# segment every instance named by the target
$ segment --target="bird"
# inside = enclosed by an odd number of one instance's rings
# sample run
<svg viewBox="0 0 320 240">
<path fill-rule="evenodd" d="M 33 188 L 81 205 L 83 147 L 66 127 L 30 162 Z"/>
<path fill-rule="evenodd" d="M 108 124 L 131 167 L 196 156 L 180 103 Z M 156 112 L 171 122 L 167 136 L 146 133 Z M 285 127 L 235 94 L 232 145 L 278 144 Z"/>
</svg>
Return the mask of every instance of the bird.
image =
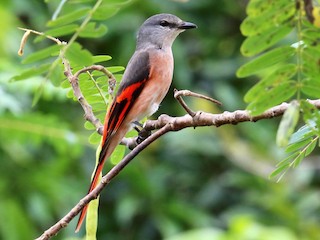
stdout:
<svg viewBox="0 0 320 240">
<path fill-rule="evenodd" d="M 100 173 L 101 173 L 105 162 L 128 131 L 132 128 L 133 122 L 138 121 L 147 116 L 150 116 L 158 110 L 160 104 L 166 95 L 168 91 L 172 81 L 174 66 L 174 61 L 172 51 L 172 45 L 177 36 L 182 32 L 189 29 L 197 28 L 196 24 L 182 20 L 178 17 L 174 15 L 166 13 L 161 13 L 149 17 L 139 28 L 136 41 L 136 49 L 128 63 L 116 94 L 113 101 L 106 114 L 100 152 L 97 165 L 88 191 L 89 194 L 97 185 Z M 81 211 L 76 228 L 77 233 L 80 229 L 83 221 L 85 217 L 88 205 L 86 205 Z"/>
</svg>

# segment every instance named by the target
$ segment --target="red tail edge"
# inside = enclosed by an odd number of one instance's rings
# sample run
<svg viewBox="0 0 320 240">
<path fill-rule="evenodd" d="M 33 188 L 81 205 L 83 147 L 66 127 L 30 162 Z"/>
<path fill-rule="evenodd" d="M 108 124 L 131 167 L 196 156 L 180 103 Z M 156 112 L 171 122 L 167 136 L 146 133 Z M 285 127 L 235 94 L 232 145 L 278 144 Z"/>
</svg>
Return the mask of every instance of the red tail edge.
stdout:
<svg viewBox="0 0 320 240">
<path fill-rule="evenodd" d="M 99 162 L 94 174 L 94 176 L 91 182 L 89 190 L 87 194 L 88 194 L 97 186 L 99 177 L 101 172 L 102 172 L 103 167 L 104 163 L 104 161 L 100 162 Z M 75 231 L 77 234 L 81 228 L 83 222 L 85 218 L 88 206 L 88 204 L 84 206 L 84 207 L 80 213 L 80 214 L 76 227 Z"/>
</svg>

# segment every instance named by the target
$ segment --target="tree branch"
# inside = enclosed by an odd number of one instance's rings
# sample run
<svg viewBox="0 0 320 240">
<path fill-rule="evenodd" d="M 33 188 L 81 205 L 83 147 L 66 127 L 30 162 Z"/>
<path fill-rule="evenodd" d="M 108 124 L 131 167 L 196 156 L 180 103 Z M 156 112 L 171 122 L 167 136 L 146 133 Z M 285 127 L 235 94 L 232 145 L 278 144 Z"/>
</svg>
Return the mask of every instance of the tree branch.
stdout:
<svg viewBox="0 0 320 240">
<path fill-rule="evenodd" d="M 144 128 L 148 130 L 152 130 L 159 129 L 130 152 L 103 177 L 101 181 L 94 190 L 79 201 L 77 205 L 70 210 L 63 218 L 50 228 L 43 233 L 37 240 L 45 240 L 57 234 L 62 228 L 66 227 L 73 218 L 81 211 L 83 207 L 98 196 L 106 185 L 109 184 L 112 179 L 117 176 L 126 165 L 130 163 L 132 159 L 136 156 L 149 145 L 164 134 L 173 131 L 178 131 L 187 127 L 214 126 L 218 127 L 222 125 L 231 124 L 236 124 L 249 121 L 254 122 L 264 119 L 268 119 L 280 116 L 285 112 L 289 105 L 288 103 L 283 103 L 268 110 L 262 114 L 257 116 L 251 116 L 247 110 L 239 110 L 232 112 L 226 112 L 219 114 L 214 114 L 203 112 L 197 112 L 193 117 L 188 114 L 180 117 L 173 117 L 166 115 L 162 115 L 156 120 L 151 120 L 147 121 Z M 320 109 L 320 100 L 310 100 L 308 101 L 316 107 Z"/>
<path fill-rule="evenodd" d="M 89 67 L 86 67 L 78 71 L 73 75 L 69 61 L 63 56 L 61 56 L 64 66 L 64 73 L 71 85 L 75 96 L 82 107 L 84 111 L 84 118 L 95 126 L 97 132 L 101 135 L 102 135 L 103 131 L 103 126 L 99 119 L 95 116 L 92 110 L 92 108 L 84 97 L 81 91 L 79 84 L 79 75 L 88 71 L 94 71 L 94 70 L 103 72 L 108 78 L 109 79 L 108 84 L 109 82 L 109 92 L 112 96 L 116 82 L 116 80 L 112 73 L 109 72 L 104 66 L 98 65 L 93 65 Z"/>
</svg>

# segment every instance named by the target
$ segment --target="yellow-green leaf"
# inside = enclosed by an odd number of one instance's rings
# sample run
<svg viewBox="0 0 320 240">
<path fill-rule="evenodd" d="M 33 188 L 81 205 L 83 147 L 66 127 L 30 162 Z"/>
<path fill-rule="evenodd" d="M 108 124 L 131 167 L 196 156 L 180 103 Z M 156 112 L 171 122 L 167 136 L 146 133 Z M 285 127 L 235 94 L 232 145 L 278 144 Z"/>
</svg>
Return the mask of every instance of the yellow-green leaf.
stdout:
<svg viewBox="0 0 320 240">
<path fill-rule="evenodd" d="M 281 24 L 285 21 L 292 17 L 296 13 L 295 1 L 285 1 L 277 0 L 278 5 L 271 8 L 267 11 L 265 6 L 263 13 L 258 14 L 250 15 L 243 21 L 240 27 L 242 34 L 246 36 L 250 36 L 258 34 L 263 32 L 270 28 L 272 28 Z M 259 1 L 262 3 L 267 1 Z M 271 5 L 268 1 L 269 7 Z"/>
<path fill-rule="evenodd" d="M 293 133 L 298 122 L 299 118 L 299 111 L 300 111 L 298 102 L 294 101 L 292 101 L 283 115 L 278 129 L 276 138 L 276 142 L 279 147 L 284 147 L 288 145 L 289 140 Z"/>
<path fill-rule="evenodd" d="M 72 66 L 89 66 L 93 64 L 92 56 L 90 52 L 84 49 L 82 49 L 82 46 L 78 43 L 73 43 L 67 50 L 65 55 L 68 60 L 70 61 Z"/>
<path fill-rule="evenodd" d="M 320 98 L 320 84 L 318 79 L 304 79 L 302 82 L 302 84 L 301 91 L 306 95 L 309 97 L 318 98 Z"/>
<path fill-rule="evenodd" d="M 286 60 L 295 54 L 296 51 L 295 48 L 288 46 L 284 46 L 273 49 L 262 55 L 261 55 L 240 67 L 237 72 L 237 76 L 240 77 L 246 77 L 272 66 Z"/>
<path fill-rule="evenodd" d="M 88 14 L 91 9 L 92 8 L 86 7 L 81 9 L 80 9 L 72 11 L 73 12 L 60 16 L 62 17 L 59 17 L 54 20 L 48 21 L 47 26 L 49 27 L 53 27 L 61 25 L 65 25 L 76 21 L 81 19 Z"/>
<path fill-rule="evenodd" d="M 60 62 L 56 64 L 51 66 L 47 75 L 46 78 L 50 80 L 54 86 L 58 87 L 65 78 L 65 77 L 63 73 L 63 66 L 61 61 L 58 61 Z"/>
<path fill-rule="evenodd" d="M 261 94 L 263 94 L 270 90 L 278 85 L 288 81 L 296 74 L 297 70 L 297 68 L 295 64 L 286 64 L 288 65 L 281 66 L 272 73 L 264 78 L 247 92 L 244 98 L 245 101 L 248 102 L 255 101 L 256 98 Z"/>
<path fill-rule="evenodd" d="M 27 79 L 34 76 L 38 76 L 44 73 L 50 69 L 51 64 L 47 63 L 49 64 L 45 64 L 38 66 L 34 67 L 24 71 L 18 75 L 15 76 L 10 79 L 12 81 L 17 81 Z"/>
<path fill-rule="evenodd" d="M 292 27 L 288 25 L 280 25 L 280 26 L 272 28 L 269 29 L 260 34 L 254 35 L 247 38 L 246 38 L 241 47 L 241 53 L 245 56 L 252 56 L 261 52 L 272 46 L 283 38 L 289 33 L 292 31 Z"/>
<path fill-rule="evenodd" d="M 27 64 L 39 61 L 53 56 L 57 56 L 59 53 L 59 49 L 60 51 L 61 46 L 57 45 L 54 45 L 50 46 L 41 50 L 35 52 L 27 56 L 22 62 L 22 63 Z"/>
<path fill-rule="evenodd" d="M 74 33 L 77 30 L 78 26 L 77 24 L 71 24 L 66 26 L 58 27 L 54 28 L 47 31 L 46 30 L 46 35 L 48 35 L 56 37 L 62 36 Z"/>
<path fill-rule="evenodd" d="M 286 81 L 288 82 L 281 83 L 271 88 L 264 92 L 262 92 L 257 96 L 256 97 L 255 101 L 254 101 L 248 105 L 247 110 L 251 111 L 252 115 L 258 115 L 262 113 L 268 109 L 283 102 L 288 100 L 296 93 L 297 89 L 295 82 L 296 81 Z"/>
<path fill-rule="evenodd" d="M 91 38 L 96 38 L 101 37 L 107 32 L 107 28 L 104 24 L 100 24 L 97 26 L 98 25 L 94 22 L 91 22 L 87 24 L 84 29 L 81 30 L 79 34 L 80 37 Z"/>
<path fill-rule="evenodd" d="M 118 145 L 113 152 L 110 158 L 110 162 L 115 165 L 117 164 L 121 161 L 124 156 L 126 148 L 126 146 L 122 145 Z"/>
<path fill-rule="evenodd" d="M 125 68 L 122 66 L 113 66 L 111 67 L 107 67 L 107 70 L 111 72 L 111 73 L 115 73 L 123 71 Z"/>
<path fill-rule="evenodd" d="M 94 13 L 92 17 L 93 20 L 98 20 L 100 21 L 105 20 L 111 17 L 116 14 L 119 10 L 119 8 L 117 7 L 113 7 L 108 5 L 108 2 L 106 2 L 106 3 L 100 6 Z"/>
<path fill-rule="evenodd" d="M 112 59 L 112 57 L 108 55 L 96 55 L 98 56 L 93 56 L 92 59 L 94 63 L 98 63 L 108 61 Z"/>
</svg>

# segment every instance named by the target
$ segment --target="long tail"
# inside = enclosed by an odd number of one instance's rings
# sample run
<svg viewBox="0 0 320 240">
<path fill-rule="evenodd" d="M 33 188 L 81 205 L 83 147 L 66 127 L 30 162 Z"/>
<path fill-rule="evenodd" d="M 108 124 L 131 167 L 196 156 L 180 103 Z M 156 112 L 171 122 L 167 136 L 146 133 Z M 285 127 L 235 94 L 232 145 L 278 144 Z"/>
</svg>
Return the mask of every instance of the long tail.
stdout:
<svg viewBox="0 0 320 240">
<path fill-rule="evenodd" d="M 104 164 L 106 158 L 105 158 L 101 160 L 103 161 L 99 161 L 94 173 L 94 175 L 89 188 L 88 193 L 89 194 L 98 184 L 98 180 L 103 168 Z M 75 232 L 78 232 L 80 229 L 83 222 L 85 218 L 88 206 L 88 203 L 82 210 L 79 217 L 78 222 L 76 227 Z"/>
<path fill-rule="evenodd" d="M 93 176 L 88 192 L 89 193 L 98 185 L 99 181 L 99 177 L 101 173 L 105 162 L 112 153 L 116 146 L 117 146 L 128 130 L 130 126 L 129 124 L 123 124 L 116 132 L 112 137 L 109 137 L 107 132 L 103 137 L 103 141 L 102 139 L 103 144 L 99 155 L 98 163 Z M 80 214 L 78 222 L 76 227 L 75 232 L 79 231 L 84 220 L 87 211 L 88 205 L 86 205 L 82 210 Z"/>
</svg>

